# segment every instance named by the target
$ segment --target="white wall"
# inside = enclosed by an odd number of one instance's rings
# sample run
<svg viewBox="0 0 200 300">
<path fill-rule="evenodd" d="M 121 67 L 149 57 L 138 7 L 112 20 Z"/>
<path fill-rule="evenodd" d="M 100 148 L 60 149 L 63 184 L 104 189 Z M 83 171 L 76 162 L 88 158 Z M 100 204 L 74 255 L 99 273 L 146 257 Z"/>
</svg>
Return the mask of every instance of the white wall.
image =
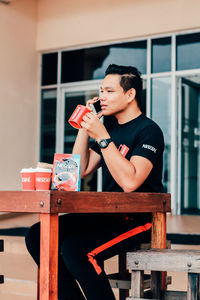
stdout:
<svg viewBox="0 0 200 300">
<path fill-rule="evenodd" d="M 35 48 L 36 36 L 36 0 L 14 0 L 8 5 L 0 4 L 0 101 L 1 105 L 0 114 L 0 139 L 1 143 L 0 150 L 0 190 L 12 190 L 21 188 L 20 175 L 20 171 L 22 167 L 34 166 L 38 158 L 38 131 L 37 127 L 38 121 L 38 97 L 37 88 L 39 91 L 39 85 L 37 81 L 38 59 Z"/>
<path fill-rule="evenodd" d="M 200 19 L 199 15 L 200 7 L 200 0 L 108 0 L 58 0 L 54 1 L 50 0 L 39 0 L 38 5 L 37 50 L 47 50 L 92 44 L 95 43 L 107 42 L 151 35 L 189 29 L 200 28 Z"/>
</svg>

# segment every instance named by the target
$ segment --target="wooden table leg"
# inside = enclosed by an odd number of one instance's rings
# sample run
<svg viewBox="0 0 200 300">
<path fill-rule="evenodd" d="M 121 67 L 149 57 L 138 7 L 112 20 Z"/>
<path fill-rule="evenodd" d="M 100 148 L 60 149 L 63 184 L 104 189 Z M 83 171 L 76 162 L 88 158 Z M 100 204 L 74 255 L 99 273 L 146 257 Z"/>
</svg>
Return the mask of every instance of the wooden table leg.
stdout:
<svg viewBox="0 0 200 300">
<path fill-rule="evenodd" d="M 166 249 L 166 213 L 158 212 L 157 213 L 153 213 L 152 226 L 152 240 L 151 247 L 153 248 L 157 248 Z M 161 286 L 162 290 L 166 290 L 166 279 L 167 275 L 166 272 L 162 272 L 162 281 Z M 154 278 L 158 278 L 158 282 L 159 280 L 160 274 L 155 274 L 158 272 L 154 272 L 153 276 Z M 157 294 L 159 292 L 156 290 L 152 292 Z"/>
<path fill-rule="evenodd" d="M 59 220 L 58 218 L 58 214 L 40 214 L 41 229 L 40 230 L 40 281 L 39 290 L 40 288 L 39 294 L 40 300 L 57 300 L 57 294 L 58 272 L 58 224 Z"/>
<path fill-rule="evenodd" d="M 158 213 L 153 213 L 152 228 L 152 240 L 151 247 L 153 248 L 157 248 L 166 249 L 166 214 L 161 212 L 156 212 Z"/>
</svg>

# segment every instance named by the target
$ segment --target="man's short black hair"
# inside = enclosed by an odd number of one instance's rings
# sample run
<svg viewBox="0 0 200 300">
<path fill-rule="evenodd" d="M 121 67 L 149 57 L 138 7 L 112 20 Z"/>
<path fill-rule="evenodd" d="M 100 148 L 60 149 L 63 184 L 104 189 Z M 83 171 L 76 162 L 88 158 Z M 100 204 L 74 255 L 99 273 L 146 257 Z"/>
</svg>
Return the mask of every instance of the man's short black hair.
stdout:
<svg viewBox="0 0 200 300">
<path fill-rule="evenodd" d="M 140 71 L 136 68 L 131 66 L 123 66 L 114 64 L 110 64 L 107 69 L 104 75 L 115 74 L 121 75 L 120 85 L 126 93 L 129 89 L 134 88 L 136 91 L 136 100 L 139 108 L 141 108 L 142 94 L 142 82 L 141 75 Z"/>
</svg>

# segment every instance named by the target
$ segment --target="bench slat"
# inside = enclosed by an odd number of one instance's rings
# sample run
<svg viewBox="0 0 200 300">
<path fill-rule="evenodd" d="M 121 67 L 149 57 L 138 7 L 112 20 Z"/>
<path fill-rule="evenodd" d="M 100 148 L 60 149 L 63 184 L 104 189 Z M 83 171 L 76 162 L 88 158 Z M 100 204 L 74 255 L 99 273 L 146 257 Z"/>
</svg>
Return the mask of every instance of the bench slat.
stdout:
<svg viewBox="0 0 200 300">
<path fill-rule="evenodd" d="M 144 251 L 141 250 L 134 252 L 127 253 L 127 265 L 129 270 L 139 270 L 160 271 L 170 271 L 181 272 L 200 273 L 200 250 L 188 250 L 180 249 L 182 250 L 164 249 L 153 249 Z"/>
</svg>

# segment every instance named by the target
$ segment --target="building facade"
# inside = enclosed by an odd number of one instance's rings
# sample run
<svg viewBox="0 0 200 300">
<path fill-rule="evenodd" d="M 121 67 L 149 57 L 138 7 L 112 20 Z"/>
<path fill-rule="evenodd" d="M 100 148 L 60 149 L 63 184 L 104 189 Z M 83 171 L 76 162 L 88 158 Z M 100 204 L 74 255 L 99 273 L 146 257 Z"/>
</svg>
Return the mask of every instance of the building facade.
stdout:
<svg viewBox="0 0 200 300">
<path fill-rule="evenodd" d="M 10 40 L 9 35 L 4 36 L 4 59 L 7 63 L 4 68 L 7 75 L 14 71 L 12 81 L 2 76 L 6 86 L 0 93 L 2 104 L 6 101 L 7 108 L 2 114 L 2 128 L 6 129 L 3 123 L 7 122 L 7 128 L 11 141 L 3 129 L 1 135 L 8 138 L 4 146 L 4 158 L 3 166 L 6 171 L 7 178 L 2 178 L 1 189 L 9 188 L 13 189 L 20 188 L 20 181 L 19 172 L 21 167 L 28 166 L 34 166 L 38 160 L 52 163 L 54 152 L 64 152 L 70 154 L 77 132 L 66 122 L 77 104 L 84 104 L 89 98 L 98 95 L 101 83 L 105 70 L 110 63 L 129 65 L 134 65 L 141 71 L 143 80 L 143 111 L 158 123 L 164 132 L 165 140 L 164 168 L 163 177 L 165 191 L 172 193 L 172 202 L 173 214 L 199 214 L 200 204 L 200 191 L 198 187 L 200 172 L 200 21 L 198 13 L 200 6 L 200 2 L 195 0 L 189 2 L 185 0 L 165 1 L 156 0 L 114 1 L 68 1 L 60 0 L 56 1 L 44 0 L 32 1 L 14 0 L 8 5 L 0 5 L 0 11 L 8 16 L 3 21 L 12 34 L 12 51 L 8 52 Z M 101 189 L 101 171 L 83 182 L 82 187 L 88 190 Z M 9 106 L 19 104 L 20 111 L 17 116 L 14 108 L 12 122 L 7 121 Z M 13 165 L 6 167 L 12 154 L 16 159 Z M 16 38 L 13 26 L 18 29 L 20 41 Z M 16 23 L 18 17 L 22 25 Z M 1 171 L 1 177 L 6 172 Z M 21 77 L 17 74 L 20 69 Z M 13 124 L 17 124 L 13 131 Z M 11 23 L 11 14 L 14 18 Z M 13 87 L 14 82 L 18 83 Z"/>
</svg>

